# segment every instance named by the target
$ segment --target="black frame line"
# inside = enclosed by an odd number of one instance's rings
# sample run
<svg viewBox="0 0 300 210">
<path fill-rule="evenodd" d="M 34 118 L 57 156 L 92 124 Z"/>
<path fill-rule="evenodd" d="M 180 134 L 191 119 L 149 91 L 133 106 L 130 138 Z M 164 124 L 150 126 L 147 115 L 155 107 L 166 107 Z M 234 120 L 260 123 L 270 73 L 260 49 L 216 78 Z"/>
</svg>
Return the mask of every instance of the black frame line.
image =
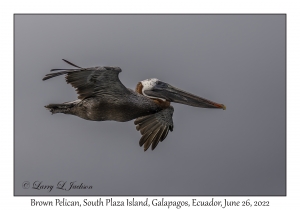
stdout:
<svg viewBox="0 0 300 210">
<path fill-rule="evenodd" d="M 287 14 L 285 13 L 14 13 L 13 16 L 13 78 L 13 166 L 13 196 L 22 197 L 83 197 L 81 196 L 90 197 L 151 197 L 234 197 L 286 197 L 287 195 Z M 285 195 L 133 195 L 135 194 L 129 195 L 62 195 L 34 195 L 36 194 L 28 195 L 16 195 L 15 192 L 15 16 L 18 15 L 284 15 L 285 17 Z"/>
</svg>

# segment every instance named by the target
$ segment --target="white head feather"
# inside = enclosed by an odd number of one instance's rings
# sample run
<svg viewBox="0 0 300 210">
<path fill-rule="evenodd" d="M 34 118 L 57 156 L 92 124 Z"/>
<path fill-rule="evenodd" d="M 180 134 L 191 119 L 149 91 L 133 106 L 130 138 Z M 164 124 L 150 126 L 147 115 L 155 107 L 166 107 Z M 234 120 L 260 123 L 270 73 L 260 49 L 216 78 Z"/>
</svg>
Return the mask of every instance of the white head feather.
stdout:
<svg viewBox="0 0 300 210">
<path fill-rule="evenodd" d="M 156 78 L 150 78 L 152 79 L 148 79 L 141 81 L 141 82 L 143 86 L 142 90 L 142 94 L 150 98 L 155 98 L 160 99 L 164 101 L 166 101 L 165 99 L 156 97 L 149 96 L 143 92 L 146 90 L 152 90 L 155 85 L 156 85 L 159 80 Z"/>
</svg>

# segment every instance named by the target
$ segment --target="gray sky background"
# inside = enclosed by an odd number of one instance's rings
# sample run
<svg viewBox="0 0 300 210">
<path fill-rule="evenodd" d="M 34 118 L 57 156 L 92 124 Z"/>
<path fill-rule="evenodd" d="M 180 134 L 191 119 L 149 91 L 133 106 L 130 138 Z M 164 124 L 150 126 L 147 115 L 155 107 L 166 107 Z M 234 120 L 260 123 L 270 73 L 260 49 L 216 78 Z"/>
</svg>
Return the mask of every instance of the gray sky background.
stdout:
<svg viewBox="0 0 300 210">
<path fill-rule="evenodd" d="M 285 190 L 285 55 L 285 15 L 15 15 L 15 195 L 285 195 Z M 134 89 L 137 83 L 142 80 L 155 77 L 174 86 L 200 96 L 226 105 L 227 110 L 202 109 L 173 103 L 175 109 L 173 117 L 174 131 L 153 151 L 144 152 L 139 146 L 140 133 L 136 131 L 133 121 L 122 123 L 110 121 L 102 122 L 87 121 L 75 116 L 60 114 L 51 115 L 43 106 L 52 103 L 60 103 L 77 99 L 76 91 L 66 83 L 63 76 L 46 81 L 41 80 L 52 68 L 70 68 L 62 59 L 62 57 L 82 67 L 104 65 L 121 66 L 120 79 L 125 86 Z M 94 189 L 84 190 L 75 189 L 68 191 L 53 189 L 50 193 L 46 190 L 23 189 L 21 184 L 26 181 L 30 182 L 30 188 L 34 181 L 42 181 L 44 185 L 55 185 L 60 181 L 75 182 L 79 184 L 92 185 Z"/>
</svg>

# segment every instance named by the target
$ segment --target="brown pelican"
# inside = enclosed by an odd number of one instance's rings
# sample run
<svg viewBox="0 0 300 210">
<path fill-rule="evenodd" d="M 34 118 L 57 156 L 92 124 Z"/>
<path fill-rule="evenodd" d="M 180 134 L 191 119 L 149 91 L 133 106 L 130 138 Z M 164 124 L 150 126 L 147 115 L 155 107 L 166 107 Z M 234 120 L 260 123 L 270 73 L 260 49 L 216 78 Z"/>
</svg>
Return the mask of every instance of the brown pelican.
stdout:
<svg viewBox="0 0 300 210">
<path fill-rule="evenodd" d="M 118 76 L 121 71 L 121 67 L 105 66 L 100 66 L 87 68 L 83 68 L 63 59 L 67 63 L 77 68 L 75 69 L 51 69 L 56 72 L 45 75 L 44 80 L 65 74 L 66 82 L 71 84 L 76 90 L 78 94 L 78 99 L 74 101 L 60 104 L 50 104 L 45 107 L 53 113 L 61 113 L 75 115 L 87 120 L 100 121 L 112 120 L 122 122 L 129 121 L 136 118 L 134 122 L 136 129 L 140 132 L 142 136 L 139 142 L 140 147 L 144 145 L 144 152 L 152 145 L 152 150 L 154 150 L 158 143 L 163 141 L 167 136 L 169 131 L 173 131 L 173 122 L 172 117 L 174 109 L 170 104 L 172 102 L 179 103 L 202 108 L 214 108 L 226 110 L 226 108 L 223 104 L 219 104 L 184 91 L 170 85 L 155 78 L 143 80 L 137 84 L 135 91 L 127 88 L 120 82 Z"/>
</svg>

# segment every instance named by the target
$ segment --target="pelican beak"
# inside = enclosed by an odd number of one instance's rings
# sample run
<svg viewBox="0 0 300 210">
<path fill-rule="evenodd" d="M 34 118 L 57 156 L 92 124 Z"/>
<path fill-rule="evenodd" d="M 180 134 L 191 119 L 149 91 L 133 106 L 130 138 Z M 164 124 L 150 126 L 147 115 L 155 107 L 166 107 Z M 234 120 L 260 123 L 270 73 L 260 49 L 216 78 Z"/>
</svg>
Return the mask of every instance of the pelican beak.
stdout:
<svg viewBox="0 0 300 210">
<path fill-rule="evenodd" d="M 179 103 L 184 104 L 191 106 L 197 107 L 208 108 L 214 108 L 226 110 L 226 106 L 200 97 L 184 91 L 170 85 L 166 83 L 159 81 L 160 82 L 151 89 L 153 90 L 145 90 L 145 94 L 152 97 L 161 98 L 171 102 Z"/>
</svg>

